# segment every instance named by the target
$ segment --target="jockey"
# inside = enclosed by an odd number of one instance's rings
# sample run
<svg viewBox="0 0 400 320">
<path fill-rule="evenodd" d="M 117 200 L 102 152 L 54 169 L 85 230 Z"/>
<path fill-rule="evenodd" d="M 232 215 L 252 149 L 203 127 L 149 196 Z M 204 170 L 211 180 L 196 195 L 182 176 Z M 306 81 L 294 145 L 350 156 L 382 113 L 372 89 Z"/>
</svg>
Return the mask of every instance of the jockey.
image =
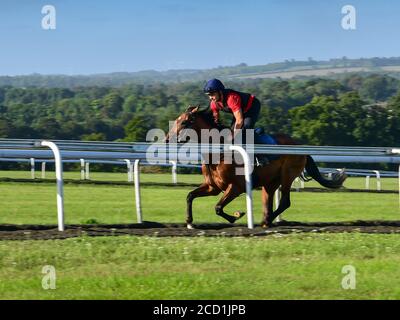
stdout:
<svg viewBox="0 0 400 320">
<path fill-rule="evenodd" d="M 233 114 L 232 129 L 235 137 L 238 129 L 239 130 L 253 129 L 260 112 L 260 101 L 253 95 L 236 91 L 230 89 L 226 89 L 222 82 L 217 79 L 211 79 L 205 84 L 204 91 L 208 96 L 210 100 L 210 107 L 214 116 L 214 120 L 217 124 L 219 120 L 219 112 L 222 111 Z"/>
<path fill-rule="evenodd" d="M 235 91 L 231 89 L 226 89 L 222 82 L 217 79 L 212 79 L 206 82 L 204 89 L 204 93 L 206 93 L 210 100 L 210 107 L 212 111 L 215 123 L 219 124 L 219 112 L 222 111 L 234 114 L 233 116 L 231 127 L 233 133 L 233 137 L 237 136 L 238 131 L 242 130 L 242 141 L 246 143 L 245 136 L 246 129 L 254 129 L 255 124 L 259 117 L 261 104 L 259 100 L 252 94 Z M 267 156 L 258 156 L 256 159 L 257 163 L 262 166 L 269 163 Z"/>
</svg>

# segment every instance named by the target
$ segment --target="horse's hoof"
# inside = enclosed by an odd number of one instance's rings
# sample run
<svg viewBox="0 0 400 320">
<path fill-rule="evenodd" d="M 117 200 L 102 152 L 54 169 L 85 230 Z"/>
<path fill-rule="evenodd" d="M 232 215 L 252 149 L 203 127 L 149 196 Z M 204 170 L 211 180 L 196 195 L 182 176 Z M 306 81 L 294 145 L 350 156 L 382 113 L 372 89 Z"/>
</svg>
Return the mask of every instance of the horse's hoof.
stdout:
<svg viewBox="0 0 400 320">
<path fill-rule="evenodd" d="M 272 227 L 272 225 L 273 224 L 269 223 L 262 222 L 261 225 L 262 228 L 267 229 Z"/>
<path fill-rule="evenodd" d="M 233 216 L 237 219 L 239 219 L 245 215 L 245 212 L 237 211 L 233 213 Z"/>
<path fill-rule="evenodd" d="M 275 223 L 278 225 L 283 225 L 288 221 L 281 219 L 278 221 L 275 220 Z"/>
<path fill-rule="evenodd" d="M 191 229 L 189 230 L 194 229 L 193 225 L 191 224 L 187 224 L 187 229 Z"/>
</svg>

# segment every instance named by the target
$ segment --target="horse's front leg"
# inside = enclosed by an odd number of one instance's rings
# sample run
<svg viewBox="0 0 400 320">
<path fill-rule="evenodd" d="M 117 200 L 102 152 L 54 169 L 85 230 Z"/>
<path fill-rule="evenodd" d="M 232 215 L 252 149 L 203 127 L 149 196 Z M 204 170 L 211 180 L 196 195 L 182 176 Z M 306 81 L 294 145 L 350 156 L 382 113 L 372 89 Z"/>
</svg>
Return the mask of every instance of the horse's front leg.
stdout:
<svg viewBox="0 0 400 320">
<path fill-rule="evenodd" d="M 244 191 L 241 191 L 238 187 L 233 184 L 230 184 L 226 190 L 225 189 L 224 195 L 217 204 L 215 208 L 216 212 L 216 214 L 222 217 L 228 221 L 228 222 L 233 223 L 244 215 L 244 213 L 240 213 L 234 216 L 229 215 L 224 212 L 223 208 L 242 193 Z"/>
<path fill-rule="evenodd" d="M 192 222 L 193 222 L 192 207 L 193 200 L 198 197 L 202 197 L 206 196 L 217 195 L 221 192 L 220 190 L 214 187 L 209 185 L 210 184 L 203 183 L 201 186 L 194 190 L 190 192 L 187 196 L 187 216 L 186 221 L 188 230 L 189 229 L 193 229 Z"/>
</svg>

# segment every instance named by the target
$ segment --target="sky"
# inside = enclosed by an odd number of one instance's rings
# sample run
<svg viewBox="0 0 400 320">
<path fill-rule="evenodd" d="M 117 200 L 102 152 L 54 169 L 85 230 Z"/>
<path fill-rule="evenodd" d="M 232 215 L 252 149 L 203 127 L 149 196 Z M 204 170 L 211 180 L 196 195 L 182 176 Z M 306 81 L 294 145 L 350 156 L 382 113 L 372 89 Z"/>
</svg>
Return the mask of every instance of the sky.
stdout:
<svg viewBox="0 0 400 320">
<path fill-rule="evenodd" d="M 36 73 L 47 74 L 89 74 L 115 72 L 131 72 L 150 69 L 162 71 L 172 69 L 206 69 L 221 66 L 229 66 L 241 63 L 256 65 L 283 61 L 287 59 L 306 60 L 310 57 L 316 60 L 327 60 L 331 58 L 389 57 L 400 56 L 400 41 L 397 33 L 400 28 L 400 1 L 394 0 L 222 0 L 115 0 L 111 1 L 81 0 L 0 0 L 0 75 L 19 75 Z M 342 8 L 346 5 L 352 5 L 356 11 L 356 30 L 346 30 L 342 28 Z M 44 5 L 53 5 L 56 11 L 56 29 L 48 30 L 42 29 L 42 21 L 46 15 L 41 12 Z"/>
</svg>

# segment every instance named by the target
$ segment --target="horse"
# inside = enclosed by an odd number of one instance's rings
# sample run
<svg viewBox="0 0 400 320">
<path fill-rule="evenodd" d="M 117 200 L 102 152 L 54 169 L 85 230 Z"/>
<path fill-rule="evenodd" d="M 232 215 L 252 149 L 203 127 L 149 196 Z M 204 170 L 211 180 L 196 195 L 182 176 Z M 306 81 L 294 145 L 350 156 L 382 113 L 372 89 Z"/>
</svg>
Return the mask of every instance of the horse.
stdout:
<svg viewBox="0 0 400 320">
<path fill-rule="evenodd" d="M 347 176 L 343 170 L 333 176 L 331 180 L 325 179 L 321 174 L 312 157 L 308 155 L 280 155 L 278 159 L 272 160 L 264 166 L 255 166 L 253 172 L 253 188 L 262 187 L 262 194 L 263 214 L 261 224 L 263 228 L 273 227 L 273 221 L 291 205 L 290 194 L 292 183 L 298 177 L 303 177 L 304 170 L 322 186 L 334 189 L 340 188 Z M 196 189 L 188 193 L 187 197 L 186 224 L 189 229 L 193 229 L 193 220 L 192 203 L 195 198 L 209 196 L 215 196 L 223 192 L 223 196 L 215 206 L 215 213 L 232 224 L 246 213 L 236 211 L 232 216 L 224 212 L 224 207 L 241 194 L 246 191 L 246 185 L 244 175 L 236 175 L 235 170 L 239 165 L 231 161 L 226 161 L 221 157 L 219 163 L 202 164 L 202 173 L 205 181 Z M 173 136 L 179 143 L 182 131 L 186 129 L 193 129 L 200 138 L 201 129 L 216 129 L 220 131 L 227 128 L 220 124 L 216 124 L 209 109 L 200 110 L 200 106 L 189 106 L 175 121 L 173 126 L 166 136 L 165 142 L 169 142 Z M 296 141 L 287 134 L 275 134 L 274 137 L 278 145 L 297 145 Z M 281 186 L 281 198 L 278 208 L 273 212 L 273 201 L 274 193 Z M 205 143 L 210 141 L 199 141 Z"/>
</svg>

